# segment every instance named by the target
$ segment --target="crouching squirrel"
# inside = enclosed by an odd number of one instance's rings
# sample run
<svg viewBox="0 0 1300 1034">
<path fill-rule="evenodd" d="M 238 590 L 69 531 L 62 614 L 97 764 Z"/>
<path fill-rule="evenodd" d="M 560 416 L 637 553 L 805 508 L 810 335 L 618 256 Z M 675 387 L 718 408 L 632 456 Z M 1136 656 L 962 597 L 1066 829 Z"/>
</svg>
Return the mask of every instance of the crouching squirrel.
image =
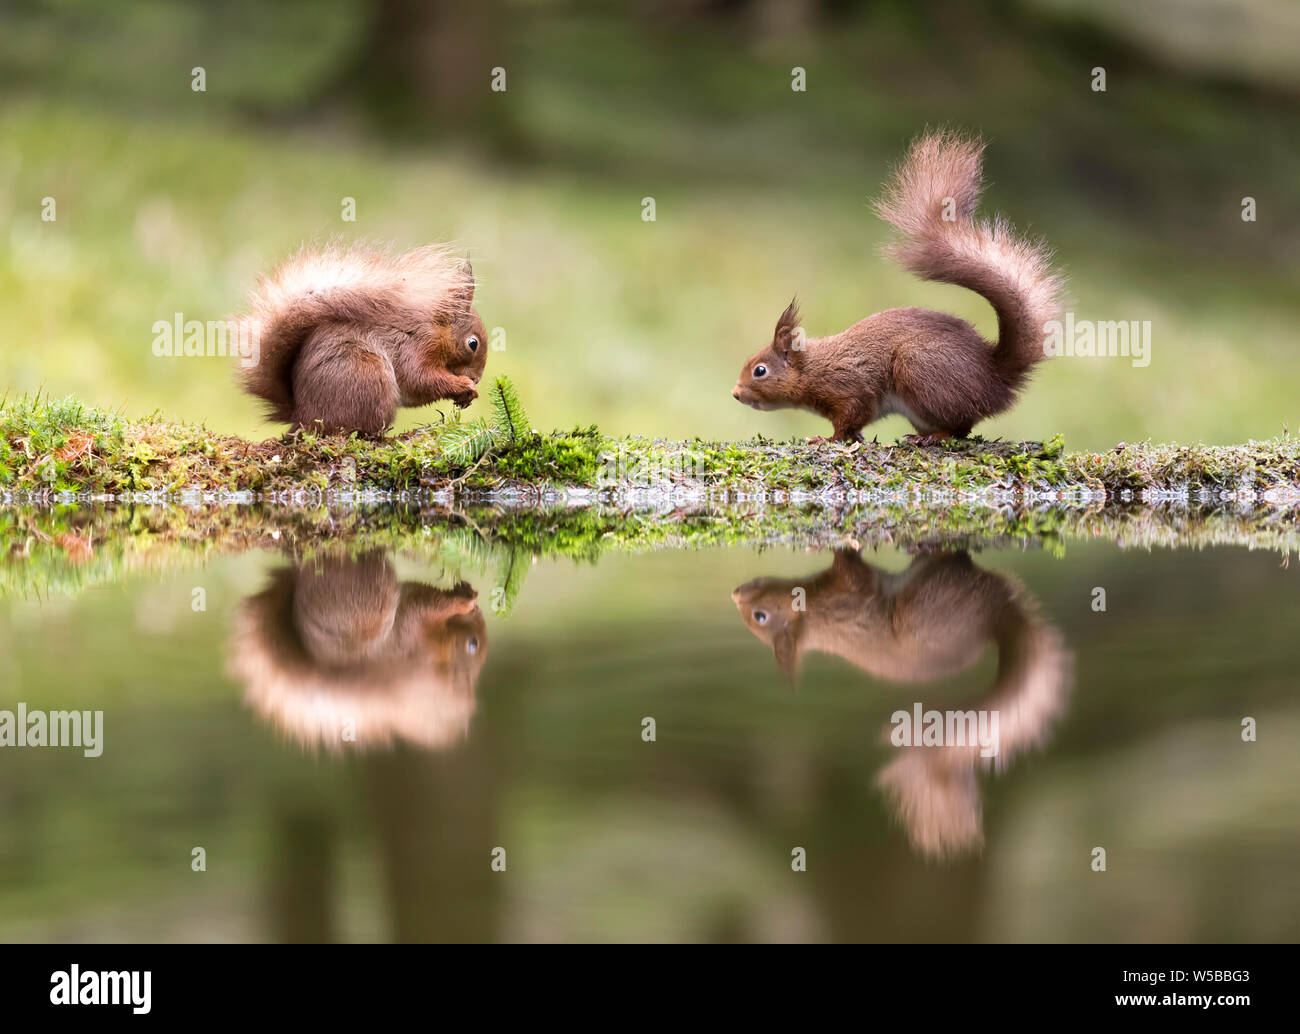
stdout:
<svg viewBox="0 0 1300 1034">
<path fill-rule="evenodd" d="M 269 403 L 269 418 L 299 428 L 380 435 L 393 424 L 398 406 L 421 406 L 446 398 L 463 408 L 475 399 L 488 354 L 484 324 L 472 304 L 475 286 L 472 267 L 455 259 L 447 247 L 432 244 L 397 256 L 372 245 L 357 244 L 302 251 L 262 278 L 251 296 L 249 314 L 240 318 L 240 333 L 258 342 L 259 362 L 239 372 L 243 389 Z"/>
<path fill-rule="evenodd" d="M 1064 276 L 1052 267 L 1047 245 L 1018 235 L 1004 219 L 976 220 L 973 215 L 982 189 L 983 142 L 947 130 L 924 135 L 915 140 L 874 209 L 900 233 L 886 253 L 923 279 L 959 285 L 983 295 L 997 312 L 997 343 L 986 342 L 968 321 L 917 307 L 881 311 L 836 334 L 818 338 L 804 337 L 796 301 L 779 317 L 772 342 L 745 362 L 732 396 L 755 409 L 803 408 L 830 419 L 835 441 L 861 440 L 861 428 L 885 415 L 901 414 L 929 439 L 966 436 L 977 422 L 1007 410 L 1044 354 L 1044 324 L 1060 315 Z"/>
</svg>

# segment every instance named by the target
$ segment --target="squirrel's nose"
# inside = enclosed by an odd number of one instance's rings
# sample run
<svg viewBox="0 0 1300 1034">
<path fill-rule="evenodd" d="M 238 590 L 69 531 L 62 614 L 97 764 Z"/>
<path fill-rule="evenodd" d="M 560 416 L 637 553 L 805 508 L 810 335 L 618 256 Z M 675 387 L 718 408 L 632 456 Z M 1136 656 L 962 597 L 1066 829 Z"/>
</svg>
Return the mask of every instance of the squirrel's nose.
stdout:
<svg viewBox="0 0 1300 1034">
<path fill-rule="evenodd" d="M 732 395 L 733 398 L 739 401 L 741 392 L 739 386 L 733 388 Z"/>
</svg>

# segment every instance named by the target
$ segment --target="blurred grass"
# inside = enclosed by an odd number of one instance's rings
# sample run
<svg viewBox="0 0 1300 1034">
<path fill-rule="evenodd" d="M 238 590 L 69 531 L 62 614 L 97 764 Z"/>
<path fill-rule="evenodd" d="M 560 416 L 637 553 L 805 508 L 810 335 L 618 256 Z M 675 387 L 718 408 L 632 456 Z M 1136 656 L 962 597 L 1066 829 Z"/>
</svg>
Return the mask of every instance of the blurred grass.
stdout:
<svg viewBox="0 0 1300 1034">
<path fill-rule="evenodd" d="M 150 351 L 155 320 L 220 318 L 238 307 L 257 273 L 302 242 L 341 233 L 411 244 L 451 238 L 473 253 L 485 323 L 508 333 L 487 371 L 515 379 L 539 428 L 597 423 L 608 433 L 721 439 L 823 433 L 823 422 L 808 414 L 751 412 L 728 397 L 741 362 L 768 339 L 778 312 L 798 292 L 810 334 L 831 333 L 876 310 L 905 304 L 946 308 L 992 334 L 994 318 L 984 301 L 957 289 L 921 284 L 877 257 L 883 234 L 867 203 L 910 134 L 940 120 L 983 130 L 989 138 L 990 205 L 1052 241 L 1069 273 L 1079 319 L 1153 321 L 1153 363 L 1137 370 L 1124 358 L 1051 362 L 1014 412 L 980 427 L 983 435 L 1041 439 L 1062 431 L 1070 449 L 1101 449 L 1119 440 L 1230 441 L 1271 436 L 1300 421 L 1290 375 L 1300 314 L 1294 187 L 1300 168 L 1294 106 L 1263 90 L 1189 80 L 1089 31 L 1073 51 L 1037 22 L 1013 26 L 945 4 L 917 11 L 886 6 L 823 35 L 753 43 L 707 21 L 685 28 L 570 15 L 544 4 L 513 9 L 509 103 L 523 135 L 520 161 L 462 139 L 375 137 L 362 110 L 309 106 L 341 56 L 357 7 L 340 3 L 262 23 L 239 3 L 225 19 L 211 7 L 166 21 L 108 18 L 71 39 L 38 19 L 14 27 L 0 54 L 26 53 L 0 116 L 0 321 L 0 382 L 12 390 L 75 394 L 89 404 L 163 415 L 242 435 L 278 433 L 235 388 L 226 359 L 156 359 Z M 181 40 L 164 61 L 131 60 L 114 49 Z M 1110 93 L 1088 90 L 1089 68 L 1110 61 Z M 208 63 L 209 93 L 189 91 L 189 66 Z M 809 67 L 809 93 L 790 92 L 789 67 Z M 883 442 L 911 429 L 896 416 L 876 426 Z M 1259 198 L 1259 223 L 1240 222 L 1240 198 Z M 428 410 L 404 412 L 399 431 L 434 417 Z M 341 222 L 341 198 L 357 199 L 357 222 Z M 657 222 L 641 221 L 642 197 L 657 198 Z M 41 222 L 41 198 L 57 200 L 58 221 Z M 98 65 L 76 57 L 98 49 Z"/>
</svg>

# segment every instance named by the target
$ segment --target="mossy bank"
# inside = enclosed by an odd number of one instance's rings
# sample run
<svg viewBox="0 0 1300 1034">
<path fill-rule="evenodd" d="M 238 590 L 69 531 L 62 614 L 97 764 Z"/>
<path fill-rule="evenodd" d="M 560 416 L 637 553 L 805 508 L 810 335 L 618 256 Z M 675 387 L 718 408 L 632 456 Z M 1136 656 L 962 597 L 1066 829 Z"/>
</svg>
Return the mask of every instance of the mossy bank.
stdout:
<svg viewBox="0 0 1300 1034">
<path fill-rule="evenodd" d="M 745 442 L 674 441 L 604 435 L 594 427 L 542 434 L 530 428 L 509 384 L 502 378 L 491 390 L 501 392 L 494 421 L 447 421 L 381 440 L 298 432 L 258 442 L 220 435 L 204 427 L 155 418 L 133 419 L 84 406 L 75 401 L 21 398 L 0 405 L 0 489 L 13 502 L 32 497 L 200 492 L 324 494 L 362 489 L 443 494 L 466 500 L 566 497 L 610 499 L 634 493 L 693 494 L 713 499 L 782 503 L 843 492 L 856 499 L 997 494 L 1032 499 L 1075 495 L 1091 501 L 1127 501 L 1141 495 L 1295 502 L 1300 484 L 1300 436 L 1222 447 L 1120 444 L 1103 453 L 1068 453 L 1059 437 L 1042 442 L 999 442 L 974 438 L 932 446 L 781 443 L 762 438 Z"/>
</svg>

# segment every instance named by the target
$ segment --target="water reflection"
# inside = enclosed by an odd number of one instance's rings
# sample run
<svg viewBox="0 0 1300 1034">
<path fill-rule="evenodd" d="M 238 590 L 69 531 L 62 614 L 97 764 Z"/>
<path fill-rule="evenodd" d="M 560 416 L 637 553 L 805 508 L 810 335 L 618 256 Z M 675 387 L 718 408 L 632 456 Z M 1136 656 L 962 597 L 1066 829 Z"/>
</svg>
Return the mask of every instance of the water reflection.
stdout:
<svg viewBox="0 0 1300 1034">
<path fill-rule="evenodd" d="M 993 682 L 973 699 L 957 703 L 941 714 L 991 716 L 997 742 L 995 755 L 986 758 L 979 742 L 898 743 L 913 711 L 895 712 L 885 732 L 899 755 L 879 772 L 877 782 L 915 849 L 930 857 L 943 857 L 976 851 L 983 843 L 982 808 L 976 766 L 1004 768 L 1021 753 L 1044 744 L 1063 709 L 1073 673 L 1073 659 L 1058 630 L 1046 623 L 1026 591 L 1012 579 L 978 567 L 965 552 L 916 556 L 904 572 L 892 573 L 865 563 L 855 550 L 840 549 L 828 570 L 800 579 L 757 578 L 740 586 L 731 594 L 744 621 L 756 637 L 771 646 L 778 664 L 791 680 L 797 679 L 803 657 L 809 650 L 830 653 L 883 680 L 902 683 L 926 682 L 957 674 L 973 666 L 991 643 L 997 650 L 997 667 Z"/>
<path fill-rule="evenodd" d="M 474 588 L 463 582 L 448 590 L 413 581 L 400 581 L 385 554 L 377 551 L 355 557 L 329 556 L 273 572 L 266 589 L 243 600 L 229 647 L 229 670 L 244 683 L 246 702 L 256 713 L 305 746 L 328 749 L 388 747 L 399 739 L 424 748 L 438 748 L 465 739 L 475 707 L 475 685 L 486 656 L 486 629 Z"/>
</svg>

